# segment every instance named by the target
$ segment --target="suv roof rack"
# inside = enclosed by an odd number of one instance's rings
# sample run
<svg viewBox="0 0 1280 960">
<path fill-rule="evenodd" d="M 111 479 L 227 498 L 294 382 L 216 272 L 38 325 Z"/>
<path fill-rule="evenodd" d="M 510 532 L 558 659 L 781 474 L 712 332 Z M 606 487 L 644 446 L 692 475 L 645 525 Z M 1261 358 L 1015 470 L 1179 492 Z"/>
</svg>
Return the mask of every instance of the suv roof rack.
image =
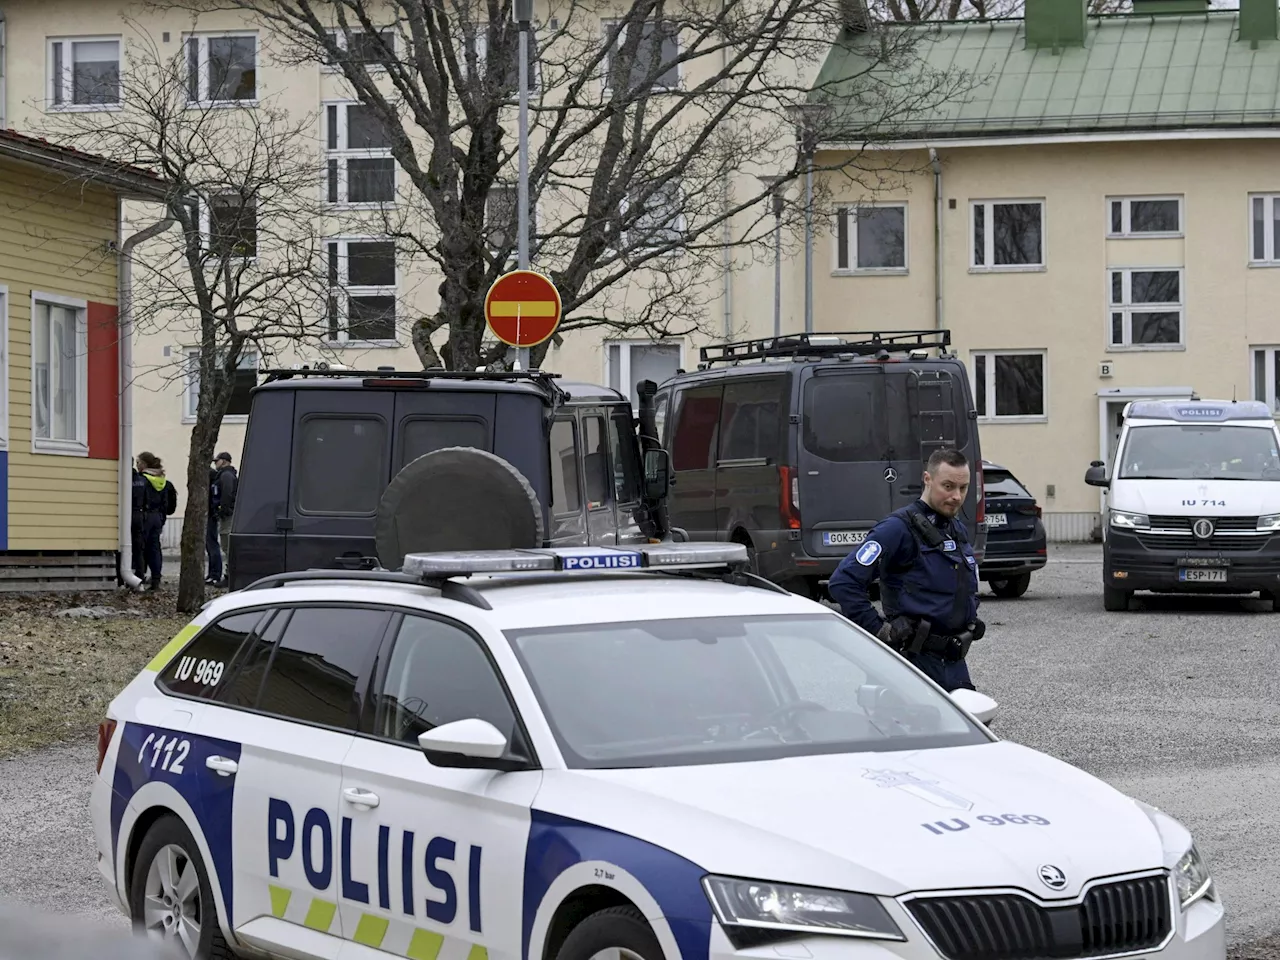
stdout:
<svg viewBox="0 0 1280 960">
<path fill-rule="evenodd" d="M 362 379 L 366 386 L 380 385 L 376 381 L 416 381 L 426 388 L 432 380 L 511 382 L 529 382 L 542 388 L 560 402 L 569 398 L 569 394 L 553 381 L 560 379 L 560 374 L 541 370 L 517 371 L 456 371 L 441 369 L 413 370 L 398 370 L 390 366 L 372 370 L 304 366 L 298 369 L 274 369 L 262 371 L 262 384 L 297 378 L 309 378 Z"/>
<path fill-rule="evenodd" d="M 848 355 L 873 356 L 882 353 L 909 352 L 915 349 L 939 349 L 944 355 L 951 342 L 950 329 L 871 332 L 866 331 L 844 332 L 801 333 L 700 347 L 700 366 L 705 369 L 714 363 L 770 358 Z"/>
</svg>

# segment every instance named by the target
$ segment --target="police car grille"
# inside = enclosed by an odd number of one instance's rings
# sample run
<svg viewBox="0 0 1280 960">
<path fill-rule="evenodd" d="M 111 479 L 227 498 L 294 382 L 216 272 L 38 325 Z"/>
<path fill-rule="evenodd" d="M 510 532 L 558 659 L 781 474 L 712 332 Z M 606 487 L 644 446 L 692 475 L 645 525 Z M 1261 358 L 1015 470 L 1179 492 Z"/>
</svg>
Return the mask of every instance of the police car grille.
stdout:
<svg viewBox="0 0 1280 960">
<path fill-rule="evenodd" d="M 1213 520 L 1215 531 L 1256 531 L 1258 516 L 1223 516 L 1219 517 L 1205 518 Z M 1151 515 L 1149 518 L 1151 527 L 1159 529 L 1191 532 L 1193 523 L 1199 517 L 1183 516 Z"/>
<path fill-rule="evenodd" d="M 907 907 L 942 955 L 952 960 L 1033 960 L 1099 957 L 1157 948 L 1167 938 L 1171 921 L 1168 886 L 1165 877 L 1155 876 L 1094 887 L 1082 903 L 1063 907 L 1044 907 L 1023 896 L 1004 894 L 914 899 Z"/>
<path fill-rule="evenodd" d="M 1190 533 L 1156 533 L 1139 532 L 1136 536 L 1142 545 L 1150 549 L 1165 550 L 1177 549 L 1186 550 L 1204 550 L 1202 549 L 1244 551 L 1259 551 L 1267 542 L 1268 537 L 1238 533 L 1215 533 L 1210 539 L 1200 540 Z"/>
</svg>

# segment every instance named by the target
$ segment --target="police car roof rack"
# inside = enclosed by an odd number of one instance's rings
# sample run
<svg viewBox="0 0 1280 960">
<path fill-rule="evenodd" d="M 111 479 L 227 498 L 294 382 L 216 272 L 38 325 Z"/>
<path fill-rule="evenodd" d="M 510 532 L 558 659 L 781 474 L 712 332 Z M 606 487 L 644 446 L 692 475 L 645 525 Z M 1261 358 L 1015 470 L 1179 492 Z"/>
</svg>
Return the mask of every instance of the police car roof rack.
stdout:
<svg viewBox="0 0 1280 960">
<path fill-rule="evenodd" d="M 814 357 L 841 355 L 875 356 L 881 353 L 908 352 L 938 348 L 944 355 L 951 342 L 950 329 L 871 332 L 866 331 L 846 332 L 800 333 L 700 347 L 699 357 L 704 368 L 715 363 L 729 363 L 752 359 Z"/>
<path fill-rule="evenodd" d="M 301 582 L 334 581 L 369 581 L 433 587 L 439 589 L 443 598 L 457 600 L 486 610 L 493 609 L 486 599 L 473 587 L 447 579 L 417 576 L 400 571 L 384 570 L 311 569 L 304 571 L 294 571 L 270 575 L 259 579 L 243 588 L 244 591 L 278 587 Z"/>
</svg>

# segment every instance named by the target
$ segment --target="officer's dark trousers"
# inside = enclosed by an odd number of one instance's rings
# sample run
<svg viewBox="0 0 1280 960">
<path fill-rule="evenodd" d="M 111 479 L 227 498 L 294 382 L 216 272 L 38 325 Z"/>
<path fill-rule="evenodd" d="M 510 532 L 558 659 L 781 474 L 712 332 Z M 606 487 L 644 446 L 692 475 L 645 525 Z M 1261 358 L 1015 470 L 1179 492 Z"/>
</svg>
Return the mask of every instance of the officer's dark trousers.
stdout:
<svg viewBox="0 0 1280 960">
<path fill-rule="evenodd" d="M 966 661 L 962 659 L 957 661 L 949 661 L 935 654 L 923 652 L 914 654 L 908 652 L 903 655 L 947 692 L 961 688 L 976 689 L 971 681 Z"/>
<path fill-rule="evenodd" d="M 134 513 L 131 522 L 131 560 L 132 572 L 140 579 L 145 578 L 146 569 L 145 548 L 145 543 L 143 535 L 143 522 L 141 513 Z"/>
<path fill-rule="evenodd" d="M 163 561 L 161 545 L 161 533 L 165 520 L 164 514 L 158 512 L 150 512 L 143 517 L 142 528 L 145 562 L 150 574 L 150 582 L 154 585 L 159 585 Z"/>
<path fill-rule="evenodd" d="M 210 514 L 207 525 L 206 548 L 208 560 L 207 577 L 212 580 L 218 580 L 222 579 L 223 560 L 219 537 L 219 522 L 216 515 Z"/>
</svg>

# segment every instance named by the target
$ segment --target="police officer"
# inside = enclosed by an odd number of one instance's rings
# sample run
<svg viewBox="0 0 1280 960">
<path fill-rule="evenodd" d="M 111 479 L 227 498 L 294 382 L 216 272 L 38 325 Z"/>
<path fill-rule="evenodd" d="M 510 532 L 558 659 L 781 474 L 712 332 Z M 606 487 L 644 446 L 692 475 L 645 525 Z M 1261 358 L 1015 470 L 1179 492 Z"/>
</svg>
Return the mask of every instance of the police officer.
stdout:
<svg viewBox="0 0 1280 960">
<path fill-rule="evenodd" d="M 873 528 L 858 549 L 846 556 L 828 582 L 829 592 L 845 616 L 879 638 L 914 664 L 945 690 L 973 688 L 965 658 L 971 641 L 982 638 L 986 628 L 977 615 L 977 564 L 963 524 L 957 517 L 970 485 L 970 467 L 964 455 L 956 449 L 940 449 L 930 455 L 923 477 L 923 491 L 919 500 L 892 513 Z M 867 590 L 879 575 L 883 618 L 870 602 Z"/>
</svg>

